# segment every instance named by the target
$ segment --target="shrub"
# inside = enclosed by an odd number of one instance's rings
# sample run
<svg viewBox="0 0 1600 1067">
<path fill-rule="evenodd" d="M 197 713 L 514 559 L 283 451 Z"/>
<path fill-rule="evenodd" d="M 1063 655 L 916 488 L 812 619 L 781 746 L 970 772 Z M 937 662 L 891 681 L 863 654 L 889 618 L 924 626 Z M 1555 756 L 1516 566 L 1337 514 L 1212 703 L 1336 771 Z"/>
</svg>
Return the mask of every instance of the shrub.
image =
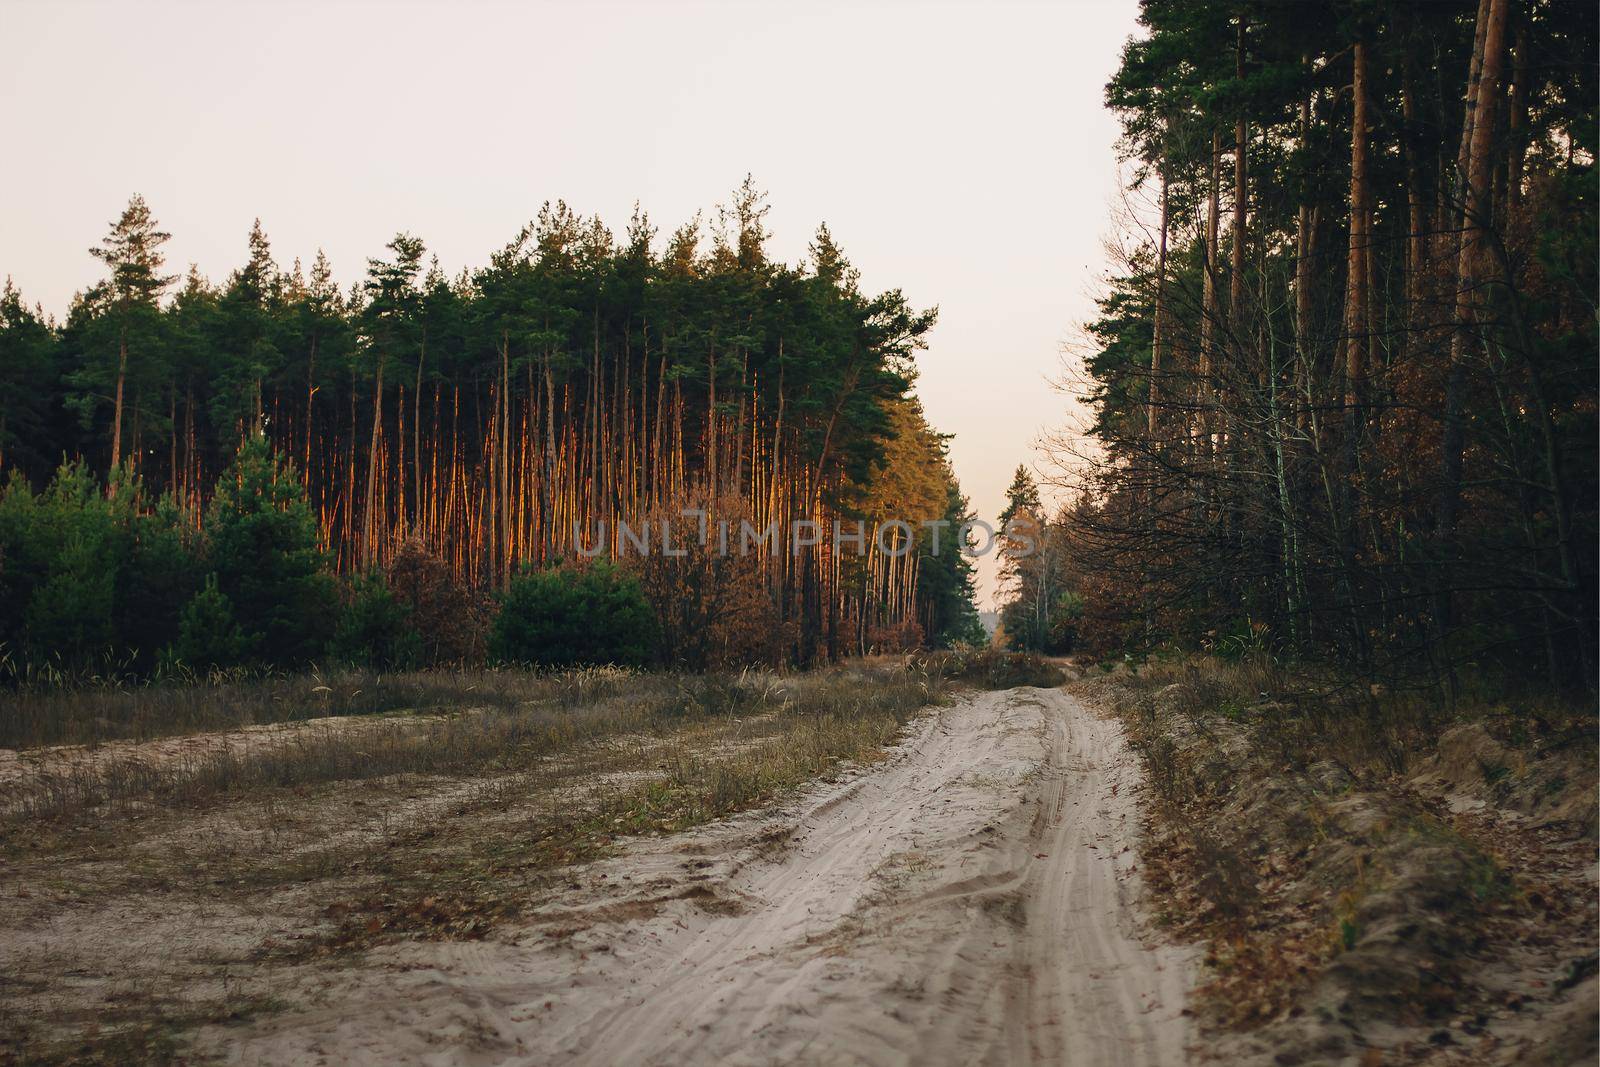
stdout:
<svg viewBox="0 0 1600 1067">
<path fill-rule="evenodd" d="M 921 625 L 915 619 L 903 619 L 895 623 L 872 624 L 867 627 L 865 640 L 868 654 L 885 654 L 903 652 L 919 648 L 925 643 Z"/>
<path fill-rule="evenodd" d="M 1211 653 L 1224 662 L 1237 663 L 1271 655 L 1270 637 L 1266 624 L 1247 618 L 1234 620 L 1224 627 L 1221 636 L 1205 643 Z"/>
<path fill-rule="evenodd" d="M 1047 651 L 1063 654 L 1072 652 L 1077 644 L 1079 625 L 1085 613 L 1085 603 L 1082 596 L 1072 591 L 1065 591 L 1058 597 L 1050 618 L 1050 644 Z"/>
<path fill-rule="evenodd" d="M 460 580 L 446 562 L 434 555 L 421 541 L 413 539 L 405 543 L 392 561 L 386 576 L 388 588 L 397 600 L 409 609 L 411 624 L 419 637 L 419 663 L 429 666 L 482 663 L 489 619 L 485 599 Z"/>
<path fill-rule="evenodd" d="M 374 573 L 355 578 L 349 585 L 346 600 L 333 639 L 331 651 L 334 657 L 352 666 L 365 666 L 389 670 L 405 669 L 416 665 L 422 659 L 422 640 L 415 626 L 410 607 L 396 597 L 381 575 Z"/>
<path fill-rule="evenodd" d="M 291 468 L 276 459 L 264 439 L 255 437 L 242 444 L 231 467 L 221 475 L 205 521 L 208 560 L 219 588 L 232 604 L 235 617 L 259 659 L 277 666 L 308 662 L 325 652 L 337 613 L 336 590 L 318 546 L 317 527 L 302 486 Z"/>
<path fill-rule="evenodd" d="M 660 660 L 691 671 L 782 662 L 794 637 L 794 625 L 786 624 L 763 575 L 759 547 L 744 552 L 740 524 L 749 521 L 753 530 L 760 530 L 744 503 L 729 495 L 693 505 L 705 512 L 704 529 L 685 509 L 692 511 L 689 500 L 667 503 L 646 516 L 645 524 L 654 538 L 662 537 L 663 524 L 671 524 L 676 552 L 668 554 L 659 541 L 635 563 L 646 597 L 655 610 Z M 727 550 L 722 550 L 722 529 L 726 528 Z"/>
<path fill-rule="evenodd" d="M 32 651 L 58 653 L 67 663 L 85 663 L 93 655 L 114 647 L 116 637 L 112 620 L 114 587 L 117 570 L 114 561 L 106 558 L 113 550 L 106 540 L 94 534 L 72 534 L 54 555 L 48 575 L 31 596 L 25 619 Z"/>
<path fill-rule="evenodd" d="M 1050 688 L 1063 684 L 1066 680 L 1065 673 L 1058 667 L 1036 653 L 1012 652 L 996 647 L 939 652 L 931 656 L 925 661 L 931 666 L 937 665 L 950 679 L 963 681 L 987 689 L 1006 689 L 1023 686 Z"/>
<path fill-rule="evenodd" d="M 153 667 L 160 649 L 177 638 L 180 610 L 195 590 L 197 570 L 194 537 L 178 508 L 169 499 L 147 512 L 139 479 L 119 471 L 109 490 L 80 463 L 60 467 L 48 487 L 37 495 L 15 471 L 0 500 L 0 643 L 21 653 L 20 663 L 49 664 L 68 673 L 130 668 L 146 674 Z"/>
<path fill-rule="evenodd" d="M 133 518 L 131 550 L 127 565 L 118 576 L 115 598 L 116 626 L 123 643 L 137 652 L 135 662 L 141 674 L 148 675 L 157 669 L 161 653 L 179 641 L 182 612 L 202 584 L 200 533 L 170 495 L 159 501 L 153 512 L 140 514 Z"/>
<path fill-rule="evenodd" d="M 125 530 L 120 529 L 101 487 L 81 464 L 64 464 L 45 491 L 36 497 L 24 479 L 14 472 L 0 505 L 0 624 L 7 642 L 23 648 L 30 658 L 52 657 L 73 667 L 116 643 L 112 616 L 115 579 L 126 545 Z"/>
<path fill-rule="evenodd" d="M 186 666 L 201 670 L 232 667 L 250 658 L 253 652 L 252 643 L 241 630 L 235 618 L 231 602 L 219 589 L 215 575 L 209 575 L 201 590 L 190 600 L 181 613 L 177 650 L 179 660 Z"/>
<path fill-rule="evenodd" d="M 638 581 L 607 562 L 580 569 L 564 566 L 518 574 L 499 600 L 499 608 L 491 627 L 488 652 L 493 662 L 553 667 L 596 665 L 638 666 L 647 663 L 655 633 L 653 614 Z"/>
</svg>

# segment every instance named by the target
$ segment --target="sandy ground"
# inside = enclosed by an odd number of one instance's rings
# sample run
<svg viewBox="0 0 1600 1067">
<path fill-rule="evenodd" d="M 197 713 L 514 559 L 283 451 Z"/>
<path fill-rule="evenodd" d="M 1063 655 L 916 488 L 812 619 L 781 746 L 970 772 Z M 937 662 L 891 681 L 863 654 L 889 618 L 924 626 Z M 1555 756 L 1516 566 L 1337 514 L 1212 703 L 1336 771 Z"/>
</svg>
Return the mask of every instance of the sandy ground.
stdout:
<svg viewBox="0 0 1600 1067">
<path fill-rule="evenodd" d="M 570 886 L 524 925 L 487 942 L 408 943 L 374 950 L 357 966 L 318 973 L 293 995 L 302 1008 L 200 1035 L 201 1043 L 234 1063 L 620 1064 L 963 1064 L 982 1063 L 1159 1064 L 1184 1062 L 1189 1031 L 1182 1007 L 1193 963 L 1188 952 L 1141 937 L 1135 855 L 1137 765 L 1115 724 L 1060 690 L 1019 689 L 976 696 L 922 718 L 886 762 L 818 786 L 794 803 L 685 834 L 640 840 L 614 858 L 573 869 Z"/>
</svg>

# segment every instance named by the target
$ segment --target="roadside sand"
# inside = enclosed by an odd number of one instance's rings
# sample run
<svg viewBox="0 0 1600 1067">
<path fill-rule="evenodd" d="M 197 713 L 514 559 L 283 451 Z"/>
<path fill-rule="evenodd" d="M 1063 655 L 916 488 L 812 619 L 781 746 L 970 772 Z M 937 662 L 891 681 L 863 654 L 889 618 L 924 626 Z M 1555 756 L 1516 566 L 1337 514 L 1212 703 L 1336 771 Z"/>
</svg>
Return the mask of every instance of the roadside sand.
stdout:
<svg viewBox="0 0 1600 1067">
<path fill-rule="evenodd" d="M 1182 1011 L 1191 961 L 1186 950 L 1144 943 L 1138 929 L 1135 852 L 1137 765 L 1117 726 L 1060 690 L 1019 689 L 976 696 L 919 720 L 887 762 L 819 786 L 794 803 L 684 834 L 638 841 L 617 857 L 572 870 L 572 884 L 524 926 L 488 942 L 411 943 L 373 950 L 358 967 L 324 972 L 295 998 L 310 1007 L 200 1037 L 233 1063 L 655 1064 L 692 1062 L 902 1064 L 985 1063 L 1159 1064 L 1183 1062 L 1188 1030 Z"/>
</svg>

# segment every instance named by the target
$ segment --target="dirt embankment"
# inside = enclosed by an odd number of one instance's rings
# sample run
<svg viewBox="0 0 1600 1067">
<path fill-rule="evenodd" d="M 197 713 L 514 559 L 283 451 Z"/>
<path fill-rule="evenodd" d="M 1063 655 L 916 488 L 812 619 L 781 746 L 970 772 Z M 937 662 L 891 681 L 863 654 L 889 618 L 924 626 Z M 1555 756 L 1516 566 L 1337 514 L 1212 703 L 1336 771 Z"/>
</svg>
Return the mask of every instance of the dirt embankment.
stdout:
<svg viewBox="0 0 1600 1067">
<path fill-rule="evenodd" d="M 1152 786 L 1146 867 L 1169 928 L 1204 945 L 1205 963 L 1194 1004 L 1208 1054 L 1223 1061 L 1286 1064 L 1592 1064 L 1596 1053 L 1595 775 L 1592 743 L 1507 744 L 1479 723 L 1397 725 L 1387 713 L 1366 719 L 1294 704 L 1268 694 L 1269 682 L 1242 672 L 1188 667 L 1082 680 L 1073 687 L 1119 707 L 1135 739 Z"/>
<path fill-rule="evenodd" d="M 1060 690 L 1020 689 L 965 699 L 918 720 L 886 764 L 818 786 L 798 801 L 683 834 L 639 840 L 620 855 L 572 869 L 568 888 L 518 928 L 484 942 L 394 945 L 370 952 L 360 966 L 327 973 L 298 1010 L 202 1035 L 202 1042 L 237 1063 L 523 1062 L 528 1063 L 1182 1063 L 1189 1037 L 1185 998 L 1191 960 L 1187 951 L 1150 944 L 1140 933 L 1136 789 L 1140 772 L 1118 726 Z"/>
</svg>

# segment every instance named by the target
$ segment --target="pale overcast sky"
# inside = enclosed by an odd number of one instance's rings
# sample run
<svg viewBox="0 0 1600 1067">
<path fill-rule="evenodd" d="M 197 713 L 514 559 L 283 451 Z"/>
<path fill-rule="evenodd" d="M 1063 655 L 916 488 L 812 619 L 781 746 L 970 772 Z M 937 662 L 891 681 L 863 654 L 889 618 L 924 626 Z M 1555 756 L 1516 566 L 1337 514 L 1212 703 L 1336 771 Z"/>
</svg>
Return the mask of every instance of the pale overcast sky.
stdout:
<svg viewBox="0 0 1600 1067">
<path fill-rule="evenodd" d="M 143 193 L 172 238 L 168 261 L 220 280 L 243 260 L 249 223 L 259 215 L 282 265 L 325 248 L 345 285 L 398 229 L 421 235 L 449 273 L 481 265 L 551 198 L 623 229 L 636 199 L 665 230 L 723 199 L 748 171 L 770 194 L 774 257 L 798 261 L 818 221 L 826 221 L 871 290 L 900 286 L 916 305 L 941 307 L 917 387 L 933 425 L 953 435 L 954 467 L 980 515 L 993 522 L 1011 474 L 1041 431 L 1064 422 L 1066 401 L 1047 384 L 1059 369 L 1060 346 L 1091 313 L 1116 180 L 1114 119 L 1102 109 L 1102 89 L 1135 22 L 1135 0 L 1034 3 L 444 3 L 184 3 L 0 0 L 0 93 L 8 159 L 0 171 L 0 271 L 54 315 L 99 274 L 88 253 L 134 191 Z"/>
</svg>

